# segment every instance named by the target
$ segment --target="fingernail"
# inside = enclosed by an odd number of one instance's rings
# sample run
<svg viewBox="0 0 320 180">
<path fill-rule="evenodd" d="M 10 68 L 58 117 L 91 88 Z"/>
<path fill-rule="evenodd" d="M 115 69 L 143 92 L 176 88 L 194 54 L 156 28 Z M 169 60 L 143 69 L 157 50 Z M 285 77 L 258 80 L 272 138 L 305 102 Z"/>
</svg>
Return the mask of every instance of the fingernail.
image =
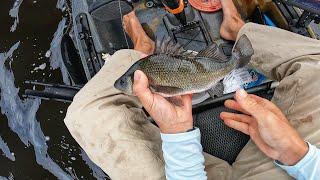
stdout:
<svg viewBox="0 0 320 180">
<path fill-rule="evenodd" d="M 242 99 L 246 98 L 247 96 L 247 92 L 245 90 L 241 89 L 238 91 L 238 97 Z"/>
<path fill-rule="evenodd" d="M 135 70 L 134 76 L 134 80 L 135 82 L 139 81 L 141 76 L 140 72 L 136 71 Z"/>
</svg>

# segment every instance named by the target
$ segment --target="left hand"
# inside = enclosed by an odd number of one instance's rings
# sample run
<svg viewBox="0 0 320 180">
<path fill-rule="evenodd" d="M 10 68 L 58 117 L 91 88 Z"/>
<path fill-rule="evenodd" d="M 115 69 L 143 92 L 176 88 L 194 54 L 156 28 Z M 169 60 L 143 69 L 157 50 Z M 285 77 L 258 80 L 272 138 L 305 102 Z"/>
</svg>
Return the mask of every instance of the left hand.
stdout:
<svg viewBox="0 0 320 180">
<path fill-rule="evenodd" d="M 173 97 L 175 101 L 180 102 L 175 104 L 170 102 L 159 94 L 152 93 L 149 88 L 148 77 L 141 71 L 137 70 L 134 75 L 134 79 L 133 90 L 134 93 L 138 98 L 146 110 L 155 121 L 159 127 L 161 132 L 167 134 L 173 134 L 186 132 L 188 130 L 193 128 L 192 105 L 192 95 L 185 95 Z"/>
<path fill-rule="evenodd" d="M 286 165 L 294 165 L 303 158 L 308 151 L 308 146 L 291 125 L 285 116 L 277 106 L 271 102 L 255 95 L 248 94 L 243 90 L 238 90 L 235 96 L 235 100 L 229 100 L 225 101 L 225 107 L 241 112 L 243 114 L 239 114 L 227 112 L 222 112 L 220 115 L 226 125 L 242 132 L 250 136 L 251 139 L 262 152 L 271 158 L 279 161 Z"/>
</svg>

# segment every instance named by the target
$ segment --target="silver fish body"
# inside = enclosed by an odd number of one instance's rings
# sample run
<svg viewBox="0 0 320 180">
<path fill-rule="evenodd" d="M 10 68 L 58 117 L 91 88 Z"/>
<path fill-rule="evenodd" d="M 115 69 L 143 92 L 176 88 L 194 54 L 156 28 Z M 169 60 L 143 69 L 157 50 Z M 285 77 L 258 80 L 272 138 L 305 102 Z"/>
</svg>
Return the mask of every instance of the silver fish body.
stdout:
<svg viewBox="0 0 320 180">
<path fill-rule="evenodd" d="M 138 61 L 130 67 L 128 71 L 115 82 L 114 87 L 128 94 L 132 94 L 133 75 L 136 70 L 140 70 L 144 72 L 148 78 L 150 89 L 154 92 L 166 97 L 203 92 L 213 87 L 234 69 L 240 67 L 245 66 L 249 61 L 253 53 L 253 50 L 250 42 L 244 34 L 239 40 L 232 51 L 232 55 L 229 59 L 222 54 L 217 45 L 213 44 L 204 50 L 199 52 L 196 56 L 184 53 L 183 54 L 169 53 L 157 53 L 146 57 Z"/>
</svg>

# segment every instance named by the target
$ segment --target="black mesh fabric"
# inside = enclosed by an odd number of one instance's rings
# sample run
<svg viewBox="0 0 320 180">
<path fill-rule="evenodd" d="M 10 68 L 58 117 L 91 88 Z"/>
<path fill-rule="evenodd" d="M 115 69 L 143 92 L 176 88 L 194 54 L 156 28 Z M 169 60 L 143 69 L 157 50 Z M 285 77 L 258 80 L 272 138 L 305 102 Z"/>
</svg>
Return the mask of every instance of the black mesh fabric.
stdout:
<svg viewBox="0 0 320 180">
<path fill-rule="evenodd" d="M 201 132 L 201 143 L 203 147 L 203 151 L 214 156 L 224 160 L 231 164 L 233 163 L 240 152 L 249 140 L 249 136 L 246 135 L 240 132 L 230 128 L 226 126 L 220 118 L 219 115 L 222 111 L 226 111 L 231 112 L 231 110 L 225 108 L 222 103 L 218 104 L 215 104 L 208 107 L 203 107 L 202 110 L 198 110 L 194 115 L 194 120 L 195 126 L 199 128 Z M 268 99 L 272 99 L 272 94 L 261 93 L 257 95 L 264 97 Z"/>
<path fill-rule="evenodd" d="M 123 0 L 100 0 L 90 6 L 90 10 L 89 10 L 96 28 L 98 37 L 103 47 L 102 52 L 107 53 L 113 54 L 117 50 L 121 49 L 134 48 L 131 40 L 124 32 L 121 20 L 121 15 L 125 15 L 133 10 L 131 5 L 127 2 Z M 120 14 L 119 3 L 121 8 L 121 12 Z"/>
<path fill-rule="evenodd" d="M 89 10 L 93 18 L 97 19 L 100 21 L 106 22 L 111 20 L 118 19 L 122 16 L 120 15 L 125 15 L 127 14 L 133 10 L 131 5 L 127 2 L 123 0 L 100 0 L 90 6 Z M 120 9 L 121 6 L 121 11 Z"/>
</svg>

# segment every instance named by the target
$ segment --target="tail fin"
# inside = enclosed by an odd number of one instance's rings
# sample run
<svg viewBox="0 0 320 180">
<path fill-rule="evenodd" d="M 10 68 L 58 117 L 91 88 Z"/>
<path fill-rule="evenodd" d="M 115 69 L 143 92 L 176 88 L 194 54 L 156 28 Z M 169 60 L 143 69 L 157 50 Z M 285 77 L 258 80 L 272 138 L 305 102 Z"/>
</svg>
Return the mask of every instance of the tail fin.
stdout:
<svg viewBox="0 0 320 180">
<path fill-rule="evenodd" d="M 240 68 L 245 66 L 250 62 L 251 58 L 251 57 L 254 53 L 254 51 L 252 47 L 252 45 L 249 39 L 246 35 L 242 35 L 236 43 L 233 49 L 232 54 L 232 58 L 235 58 L 238 63 L 237 68 Z"/>
</svg>

